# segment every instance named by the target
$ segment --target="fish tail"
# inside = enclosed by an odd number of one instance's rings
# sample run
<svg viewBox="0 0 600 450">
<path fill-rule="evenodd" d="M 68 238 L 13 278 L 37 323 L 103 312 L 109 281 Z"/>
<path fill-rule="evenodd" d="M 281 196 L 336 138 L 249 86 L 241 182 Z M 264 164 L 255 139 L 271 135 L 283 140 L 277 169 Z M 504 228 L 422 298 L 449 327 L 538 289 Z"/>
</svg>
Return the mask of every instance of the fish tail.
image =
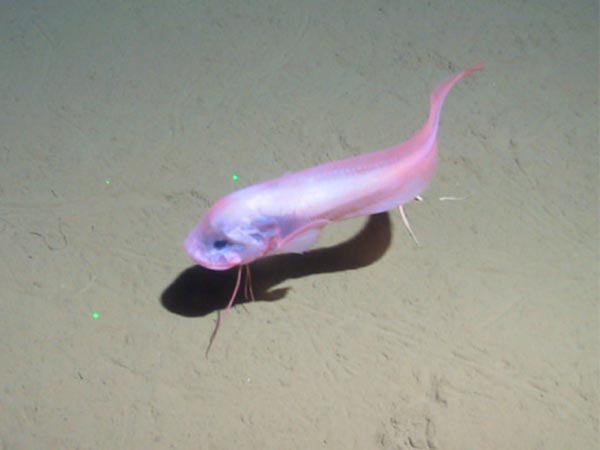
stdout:
<svg viewBox="0 0 600 450">
<path fill-rule="evenodd" d="M 484 63 L 480 63 L 447 79 L 447 80 L 441 83 L 433 92 L 430 99 L 430 111 L 428 119 L 425 125 L 419 134 L 421 138 L 425 139 L 433 137 L 434 141 L 437 135 L 442 108 L 446 97 L 450 91 L 460 80 L 474 72 L 483 70 L 485 66 Z"/>
</svg>

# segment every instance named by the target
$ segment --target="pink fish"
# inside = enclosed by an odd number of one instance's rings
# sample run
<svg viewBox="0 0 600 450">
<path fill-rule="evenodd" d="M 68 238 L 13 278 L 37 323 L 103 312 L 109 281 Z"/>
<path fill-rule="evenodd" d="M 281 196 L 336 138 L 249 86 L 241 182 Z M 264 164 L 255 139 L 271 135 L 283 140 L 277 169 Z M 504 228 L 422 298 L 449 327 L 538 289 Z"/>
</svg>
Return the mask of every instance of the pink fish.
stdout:
<svg viewBox="0 0 600 450">
<path fill-rule="evenodd" d="M 447 95 L 457 82 L 469 74 L 483 69 L 485 65 L 479 64 L 447 79 L 433 91 L 430 102 L 430 112 L 426 123 L 418 133 L 407 141 L 387 149 L 327 163 L 238 190 L 220 199 L 206 214 L 201 221 L 190 233 L 185 242 L 185 248 L 190 257 L 201 266 L 214 270 L 224 270 L 238 266 L 238 274 L 235 288 L 226 310 L 230 310 L 239 288 L 242 268 L 246 266 L 247 284 L 250 276 L 248 264 L 258 259 L 274 254 L 306 251 L 316 243 L 322 229 L 333 222 L 378 213 L 399 207 L 413 200 L 427 188 L 434 176 L 438 159 L 437 136 L 442 106 Z"/>
</svg>

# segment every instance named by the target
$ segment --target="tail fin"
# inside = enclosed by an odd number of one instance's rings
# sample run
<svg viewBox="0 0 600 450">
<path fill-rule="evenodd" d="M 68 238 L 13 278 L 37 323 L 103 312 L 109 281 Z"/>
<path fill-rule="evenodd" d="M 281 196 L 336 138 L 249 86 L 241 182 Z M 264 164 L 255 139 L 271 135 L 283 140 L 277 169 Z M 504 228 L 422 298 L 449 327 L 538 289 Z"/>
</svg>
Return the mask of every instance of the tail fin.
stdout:
<svg viewBox="0 0 600 450">
<path fill-rule="evenodd" d="M 430 111 L 428 119 L 425 125 L 419 134 L 421 138 L 430 137 L 435 137 L 437 134 L 441 112 L 445 98 L 458 81 L 474 72 L 479 71 L 484 69 L 485 65 L 481 63 L 470 68 L 451 77 L 436 87 L 431 96 L 430 103 Z"/>
</svg>

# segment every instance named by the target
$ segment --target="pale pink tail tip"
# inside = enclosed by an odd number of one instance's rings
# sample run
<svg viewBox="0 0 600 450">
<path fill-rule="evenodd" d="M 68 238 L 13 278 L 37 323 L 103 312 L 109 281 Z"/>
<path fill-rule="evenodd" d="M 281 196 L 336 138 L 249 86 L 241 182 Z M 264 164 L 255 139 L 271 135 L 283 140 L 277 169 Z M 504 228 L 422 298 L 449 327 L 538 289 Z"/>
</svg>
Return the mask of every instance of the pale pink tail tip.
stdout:
<svg viewBox="0 0 600 450">
<path fill-rule="evenodd" d="M 471 73 L 477 71 L 483 70 L 485 67 L 485 63 L 482 62 L 466 70 L 467 73 Z"/>
</svg>

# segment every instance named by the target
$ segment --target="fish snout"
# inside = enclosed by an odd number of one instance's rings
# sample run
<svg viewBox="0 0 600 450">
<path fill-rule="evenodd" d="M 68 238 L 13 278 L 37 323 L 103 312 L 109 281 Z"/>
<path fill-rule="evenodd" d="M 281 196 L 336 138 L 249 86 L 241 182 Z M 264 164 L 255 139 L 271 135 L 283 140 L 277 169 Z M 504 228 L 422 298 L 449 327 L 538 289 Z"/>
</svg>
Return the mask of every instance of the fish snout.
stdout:
<svg viewBox="0 0 600 450">
<path fill-rule="evenodd" d="M 241 264 L 242 258 L 238 255 L 229 249 L 221 247 L 217 241 L 208 243 L 200 236 L 192 231 L 184 243 L 185 249 L 191 259 L 201 266 L 211 270 L 226 270 Z"/>
</svg>

